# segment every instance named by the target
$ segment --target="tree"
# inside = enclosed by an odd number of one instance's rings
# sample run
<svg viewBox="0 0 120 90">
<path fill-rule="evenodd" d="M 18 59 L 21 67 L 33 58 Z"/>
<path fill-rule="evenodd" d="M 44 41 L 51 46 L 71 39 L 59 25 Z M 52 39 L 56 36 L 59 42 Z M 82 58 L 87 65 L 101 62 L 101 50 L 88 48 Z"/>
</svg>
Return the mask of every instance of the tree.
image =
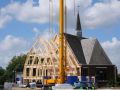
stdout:
<svg viewBox="0 0 120 90">
<path fill-rule="evenodd" d="M 1 66 L 0 69 L 0 85 L 4 83 L 4 78 L 5 68 L 4 70 Z"/>
<path fill-rule="evenodd" d="M 120 74 L 118 74 L 117 79 L 117 83 L 119 87 L 120 85 Z"/>
<path fill-rule="evenodd" d="M 14 56 L 11 60 L 6 68 L 5 75 L 4 73 L 5 81 L 14 82 L 12 81 L 16 78 L 14 78 L 15 76 L 15 72 L 22 72 L 23 70 L 24 64 L 26 59 L 26 55 L 22 55 L 18 56 Z"/>
<path fill-rule="evenodd" d="M 1 66 L 0 69 L 0 76 L 3 76 L 5 71 L 5 68 L 4 70 Z"/>
</svg>

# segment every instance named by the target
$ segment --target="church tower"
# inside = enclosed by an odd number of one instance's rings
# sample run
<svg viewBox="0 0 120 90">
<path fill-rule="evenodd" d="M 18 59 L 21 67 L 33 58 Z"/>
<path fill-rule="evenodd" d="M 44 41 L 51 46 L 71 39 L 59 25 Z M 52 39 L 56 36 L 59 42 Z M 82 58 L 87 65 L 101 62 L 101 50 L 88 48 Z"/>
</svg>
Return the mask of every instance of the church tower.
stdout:
<svg viewBox="0 0 120 90">
<path fill-rule="evenodd" d="M 77 15 L 77 16 L 76 29 L 76 34 L 78 37 L 82 37 L 82 32 L 80 20 L 79 11 Z"/>
</svg>

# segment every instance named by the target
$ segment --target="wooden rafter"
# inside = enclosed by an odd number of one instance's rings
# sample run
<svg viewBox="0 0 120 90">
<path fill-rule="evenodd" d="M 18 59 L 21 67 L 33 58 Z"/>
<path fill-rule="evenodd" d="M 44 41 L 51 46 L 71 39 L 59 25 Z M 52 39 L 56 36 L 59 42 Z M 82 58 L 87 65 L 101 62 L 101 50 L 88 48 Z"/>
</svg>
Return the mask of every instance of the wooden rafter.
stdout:
<svg viewBox="0 0 120 90">
<path fill-rule="evenodd" d="M 39 38 L 34 44 L 30 50 L 30 52 L 28 53 L 24 67 L 23 77 L 25 81 L 27 79 L 31 80 L 35 79 L 36 80 L 42 79 L 45 74 L 46 70 L 52 70 L 52 73 L 48 72 L 48 75 L 52 76 L 54 79 L 57 74 L 58 76 L 58 65 L 59 61 L 58 63 L 59 56 L 58 51 L 59 53 L 59 41 L 58 43 L 59 37 L 57 36 L 55 36 L 55 38 L 48 41 L 49 40 L 45 40 L 39 37 Z M 68 44 L 67 42 L 67 61 L 66 61 L 68 65 L 66 65 L 71 67 L 69 68 L 74 68 L 75 71 L 67 71 L 68 74 L 73 73 L 73 75 L 76 74 L 77 70 L 77 67 L 80 67 L 76 59 L 76 58 L 72 52 L 72 51 L 69 45 Z M 26 68 L 30 68 L 31 69 L 30 72 L 30 76 L 26 76 Z M 33 70 L 33 68 L 36 68 L 36 76 L 32 76 Z M 32 59 L 32 64 L 28 65 L 28 63 L 30 59 L 30 57 L 34 57 Z M 34 64 L 36 59 L 37 57 L 38 59 L 38 64 Z M 42 71 L 42 75 L 37 75 L 39 74 L 38 73 L 40 74 Z M 49 57 L 49 63 L 47 60 Z M 37 48 L 34 46 L 38 45 Z M 42 63 L 42 59 L 44 59 L 43 61 Z M 43 46 L 41 46 L 42 44 Z M 44 50 L 43 49 L 44 46 Z"/>
</svg>

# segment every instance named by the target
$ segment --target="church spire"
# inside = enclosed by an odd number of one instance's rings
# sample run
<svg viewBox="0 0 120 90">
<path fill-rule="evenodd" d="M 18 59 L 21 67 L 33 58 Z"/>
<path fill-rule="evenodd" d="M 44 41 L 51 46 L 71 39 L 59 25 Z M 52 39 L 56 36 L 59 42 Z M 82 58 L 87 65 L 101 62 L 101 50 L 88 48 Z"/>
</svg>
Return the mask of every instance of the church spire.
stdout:
<svg viewBox="0 0 120 90">
<path fill-rule="evenodd" d="M 76 29 L 76 33 L 78 37 L 82 37 L 82 32 L 80 20 L 79 11 L 77 15 L 77 16 Z"/>
</svg>

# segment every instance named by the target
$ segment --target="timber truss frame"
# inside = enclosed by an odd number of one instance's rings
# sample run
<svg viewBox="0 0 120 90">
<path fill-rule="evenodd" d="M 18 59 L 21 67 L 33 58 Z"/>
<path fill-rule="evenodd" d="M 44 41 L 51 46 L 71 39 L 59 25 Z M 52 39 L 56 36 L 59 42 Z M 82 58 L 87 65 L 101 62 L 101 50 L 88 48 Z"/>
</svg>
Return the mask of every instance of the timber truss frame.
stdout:
<svg viewBox="0 0 120 90">
<path fill-rule="evenodd" d="M 49 76 L 50 78 L 54 78 L 58 77 L 58 73 L 59 69 L 58 71 L 59 55 L 59 39 L 57 35 L 52 39 L 50 40 L 45 40 L 40 37 L 38 39 L 34 44 L 28 53 L 27 56 L 24 67 L 23 74 L 23 78 L 24 82 L 29 82 L 27 81 L 31 82 L 33 80 L 37 81 L 39 80 L 43 80 L 43 78 L 47 76 L 47 77 Z M 66 69 L 65 71 L 67 75 L 80 75 L 80 73 L 78 73 L 78 68 L 80 72 L 81 67 L 79 63 L 77 62 L 76 58 L 71 49 L 68 43 L 66 43 L 66 47 L 67 47 L 66 51 L 67 53 L 66 58 L 67 56 L 66 61 Z"/>
</svg>

